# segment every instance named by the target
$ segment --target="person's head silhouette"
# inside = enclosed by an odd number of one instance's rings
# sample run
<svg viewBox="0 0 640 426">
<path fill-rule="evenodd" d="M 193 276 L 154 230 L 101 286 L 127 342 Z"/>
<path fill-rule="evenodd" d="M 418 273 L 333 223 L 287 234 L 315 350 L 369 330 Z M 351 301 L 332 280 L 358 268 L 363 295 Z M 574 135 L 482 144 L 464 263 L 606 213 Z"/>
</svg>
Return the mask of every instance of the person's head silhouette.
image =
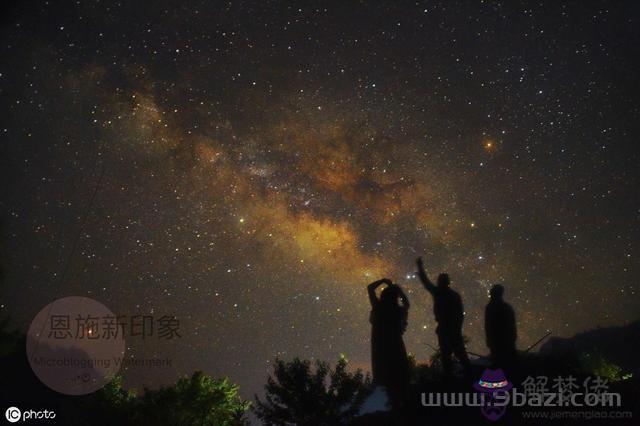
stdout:
<svg viewBox="0 0 640 426">
<path fill-rule="evenodd" d="M 450 279 L 448 274 L 446 273 L 441 273 L 438 277 L 437 284 L 439 288 L 448 288 L 450 284 Z"/>
<path fill-rule="evenodd" d="M 490 296 L 492 300 L 502 300 L 504 292 L 504 288 L 501 284 L 497 284 L 493 286 L 492 287 L 490 291 Z"/>
<path fill-rule="evenodd" d="M 386 307 L 393 306 L 398 304 L 399 289 L 396 285 L 392 284 L 383 289 L 380 295 L 380 300 L 382 305 Z"/>
</svg>

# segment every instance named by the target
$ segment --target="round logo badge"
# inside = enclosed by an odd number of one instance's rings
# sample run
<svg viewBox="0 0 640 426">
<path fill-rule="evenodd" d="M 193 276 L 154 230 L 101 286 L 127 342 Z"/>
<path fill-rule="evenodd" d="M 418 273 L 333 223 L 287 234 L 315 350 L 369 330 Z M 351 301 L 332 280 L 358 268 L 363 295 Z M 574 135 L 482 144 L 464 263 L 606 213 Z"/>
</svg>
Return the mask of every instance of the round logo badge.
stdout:
<svg viewBox="0 0 640 426">
<path fill-rule="evenodd" d="M 21 418 L 21 410 L 16 407 L 9 407 L 5 412 L 5 416 L 7 421 L 11 423 L 15 423 L 19 421 Z"/>
<path fill-rule="evenodd" d="M 108 383 L 119 370 L 124 356 L 125 347 L 124 336 L 117 318 L 106 306 L 90 298 L 84 297 L 65 297 L 48 304 L 37 314 L 30 326 L 27 336 L 27 354 L 30 365 L 39 379 L 50 388 L 60 393 L 70 395 L 83 395 L 96 391 Z"/>
</svg>

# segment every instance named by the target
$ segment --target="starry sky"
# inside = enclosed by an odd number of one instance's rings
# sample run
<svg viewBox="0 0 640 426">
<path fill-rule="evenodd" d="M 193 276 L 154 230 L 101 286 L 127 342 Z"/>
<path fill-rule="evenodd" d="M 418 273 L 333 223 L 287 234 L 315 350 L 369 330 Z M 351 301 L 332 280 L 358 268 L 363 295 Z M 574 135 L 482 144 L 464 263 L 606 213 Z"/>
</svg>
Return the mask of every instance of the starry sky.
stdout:
<svg viewBox="0 0 640 426">
<path fill-rule="evenodd" d="M 129 370 L 124 380 L 132 385 L 168 383 L 199 368 L 214 376 L 228 375 L 248 398 L 261 389 L 274 357 L 334 360 L 345 353 L 354 366 L 369 367 L 367 283 L 386 276 L 403 286 L 412 302 L 405 342 L 419 360 L 427 359 L 436 343 L 431 301 L 415 277 L 414 259 L 421 254 L 432 276 L 447 270 L 466 304 L 465 334 L 470 337 L 469 350 L 484 354 L 483 313 L 491 284 L 502 283 L 518 317 L 520 349 L 527 347 L 548 331 L 564 337 L 599 326 L 622 325 L 637 319 L 640 227 L 639 110 L 640 5 L 635 2 L 406 2 L 346 1 L 292 2 L 256 1 L 121 2 L 80 0 L 72 2 L 3 2 L 0 50 L 1 248 L 4 277 L 0 294 L 0 309 L 25 330 L 40 308 L 58 297 L 74 295 L 95 298 L 118 314 L 177 315 L 182 338 L 171 341 L 128 339 L 127 350 L 137 356 L 172 357 L 170 371 Z"/>
</svg>

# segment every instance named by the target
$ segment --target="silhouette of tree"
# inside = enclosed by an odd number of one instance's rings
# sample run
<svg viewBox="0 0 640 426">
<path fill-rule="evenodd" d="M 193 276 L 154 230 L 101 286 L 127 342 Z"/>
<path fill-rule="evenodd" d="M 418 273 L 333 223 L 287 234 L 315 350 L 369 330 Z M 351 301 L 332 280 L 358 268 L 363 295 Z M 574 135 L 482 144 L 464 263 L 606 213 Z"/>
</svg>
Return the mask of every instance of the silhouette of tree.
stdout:
<svg viewBox="0 0 640 426">
<path fill-rule="evenodd" d="M 252 410 L 265 425 L 341 425 L 349 423 L 358 413 L 361 406 L 372 390 L 371 378 L 359 369 L 354 373 L 349 373 L 347 369 L 348 361 L 342 356 L 333 369 L 327 363 L 316 361 L 313 369 L 310 361 L 297 358 L 290 362 L 276 359 L 273 376 L 269 376 L 265 389 L 266 393 L 264 402 L 256 396 L 256 403 Z"/>
<path fill-rule="evenodd" d="M 599 351 L 593 351 L 591 352 L 584 352 L 579 355 L 579 364 L 581 369 L 595 376 L 599 376 L 607 379 L 611 381 L 616 381 L 625 380 L 632 377 L 632 374 L 624 372 L 622 368 L 606 359 Z"/>
<path fill-rule="evenodd" d="M 90 399 L 85 408 L 96 418 L 100 419 L 97 424 L 143 425 L 147 424 L 162 425 L 186 425 L 237 426 L 247 424 L 243 416 L 250 404 L 240 399 L 237 386 L 231 383 L 226 378 L 220 379 L 212 378 L 197 370 L 192 376 L 179 379 L 175 385 L 154 390 L 146 389 L 141 396 L 136 396 L 133 392 L 122 389 L 121 377 L 116 377 Z"/>
<path fill-rule="evenodd" d="M 140 426 L 150 424 L 162 426 L 190 425 L 241 426 L 247 423 L 244 417 L 250 403 L 239 398 L 239 387 L 225 378 L 215 379 L 198 370 L 190 377 L 180 378 L 174 385 L 151 390 L 147 388 L 139 395 L 123 388 L 121 376 L 116 376 L 101 389 L 91 394 L 75 397 L 59 394 L 46 387 L 33 373 L 27 361 L 25 346 L 25 334 L 17 330 L 13 330 L 8 319 L 2 318 L 0 322 L 0 376 L 4 382 L 0 389 L 0 400 L 10 400 L 18 406 L 37 406 L 45 404 L 52 407 L 64 418 L 64 424 L 75 425 L 107 425 Z"/>
<path fill-rule="evenodd" d="M 20 345 L 24 344 L 24 335 L 19 330 L 11 328 L 9 317 L 0 315 L 0 357 L 7 356 L 17 351 Z"/>
<path fill-rule="evenodd" d="M 137 416 L 135 414 L 136 394 L 132 391 L 126 390 L 122 387 L 122 377 L 118 375 L 108 382 L 104 387 L 88 397 L 80 404 L 99 419 L 98 424 L 102 424 L 108 421 L 117 424 L 129 424 L 133 423 Z"/>
<path fill-rule="evenodd" d="M 190 378 L 180 378 L 173 387 L 161 388 L 154 391 L 146 390 L 140 401 L 142 408 L 138 410 L 145 424 L 202 425 L 216 425 L 222 426 L 239 424 L 243 413 L 248 409 L 249 402 L 243 402 L 239 396 L 237 386 L 229 382 L 227 378 L 219 379 L 214 379 L 197 370 Z"/>
</svg>

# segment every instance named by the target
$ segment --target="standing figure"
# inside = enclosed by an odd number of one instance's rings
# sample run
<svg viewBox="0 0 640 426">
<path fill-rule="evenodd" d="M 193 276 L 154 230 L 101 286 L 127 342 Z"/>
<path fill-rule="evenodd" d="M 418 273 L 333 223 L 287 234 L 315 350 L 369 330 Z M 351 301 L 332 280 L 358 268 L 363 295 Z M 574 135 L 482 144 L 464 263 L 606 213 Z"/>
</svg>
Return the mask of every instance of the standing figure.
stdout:
<svg viewBox="0 0 640 426">
<path fill-rule="evenodd" d="M 517 333 L 515 313 L 512 307 L 503 300 L 504 286 L 497 284 L 492 287 L 490 291 L 490 301 L 487 305 L 485 311 L 485 323 L 486 343 L 491 352 L 492 361 L 498 366 L 508 368 L 511 363 L 515 360 L 516 354 L 516 347 Z"/>
<path fill-rule="evenodd" d="M 407 397 L 409 382 L 409 364 L 405 347 L 402 336 L 406 329 L 409 306 L 409 301 L 399 286 L 395 285 L 387 278 L 368 284 L 368 293 L 372 308 L 370 318 L 372 326 L 371 344 L 372 350 L 372 362 L 373 382 L 386 388 L 387 393 L 393 407 L 398 408 L 403 405 Z M 379 299 L 376 294 L 376 290 L 382 283 L 388 286 L 382 290 Z"/>
<path fill-rule="evenodd" d="M 453 369 L 452 358 L 453 353 L 464 367 L 467 373 L 470 365 L 465 348 L 462 332 L 464 313 L 463 304 L 460 296 L 457 292 L 450 288 L 450 280 L 448 274 L 443 273 L 438 276 L 437 286 L 433 284 L 427 275 L 421 257 L 417 261 L 418 275 L 425 289 L 430 292 L 433 298 L 433 306 L 435 318 L 437 325 L 436 331 L 440 348 L 441 358 L 445 376 L 450 377 Z"/>
</svg>

